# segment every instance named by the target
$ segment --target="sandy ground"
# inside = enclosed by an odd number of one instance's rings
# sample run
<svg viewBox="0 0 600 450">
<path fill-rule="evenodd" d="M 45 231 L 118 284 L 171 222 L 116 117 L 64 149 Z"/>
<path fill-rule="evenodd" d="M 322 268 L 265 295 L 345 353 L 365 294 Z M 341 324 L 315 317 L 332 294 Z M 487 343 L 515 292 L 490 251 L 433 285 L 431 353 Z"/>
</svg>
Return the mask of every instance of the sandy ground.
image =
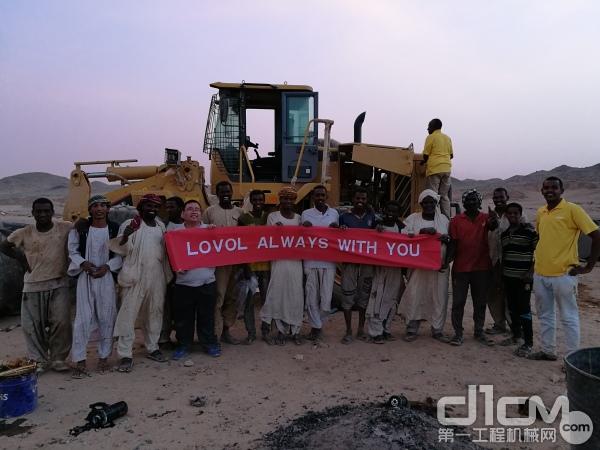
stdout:
<svg viewBox="0 0 600 450">
<path fill-rule="evenodd" d="M 513 357 L 510 348 L 497 346 L 492 348 L 483 347 L 470 338 L 472 329 L 470 310 L 465 313 L 466 341 L 462 347 L 455 348 L 430 339 L 427 327 L 423 327 L 420 338 L 411 344 L 400 340 L 380 345 L 357 342 L 347 346 L 338 342 L 343 334 L 343 316 L 336 313 L 326 327 L 325 345 L 319 348 L 310 345 L 273 347 L 259 341 L 250 346 L 224 346 L 222 357 L 214 359 L 199 353 L 192 354 L 193 367 L 185 367 L 182 362 L 155 363 L 145 358 L 139 337 L 136 346 L 134 371 L 128 375 L 115 372 L 75 381 L 68 374 L 44 373 L 39 380 L 39 407 L 19 426 L 31 426 L 25 433 L 0 438 L 0 447 L 8 449 L 55 448 L 118 448 L 141 449 L 183 448 L 252 448 L 265 433 L 307 412 L 343 404 L 385 401 L 390 395 L 403 393 L 410 401 L 423 401 L 428 397 L 466 394 L 467 384 L 494 384 L 495 395 L 537 394 L 552 405 L 556 396 L 566 392 L 565 377 L 561 370 L 562 362 L 535 362 Z M 597 346 L 600 341 L 600 266 L 582 278 L 580 297 L 583 347 Z M 100 401 L 109 403 L 124 400 L 129 404 L 129 414 L 113 428 L 69 437 L 68 429 L 82 424 L 91 403 Z M 10 358 L 26 354 L 21 328 L 16 328 L 9 332 L 0 332 L 0 358 Z M 190 397 L 205 396 L 208 404 L 201 408 L 190 406 Z M 20 322 L 17 316 L 0 319 L 0 330 Z M 397 317 L 392 328 L 398 337 L 404 331 L 401 318 Z M 238 323 L 233 330 L 235 337 L 244 338 L 243 324 Z M 534 446 L 530 448 L 567 448 L 559 443 Z M 528 448 L 522 445 L 505 444 L 504 448 Z M 90 366 L 95 367 L 95 357 L 90 356 Z M 445 330 L 450 333 L 449 318 Z"/>
</svg>

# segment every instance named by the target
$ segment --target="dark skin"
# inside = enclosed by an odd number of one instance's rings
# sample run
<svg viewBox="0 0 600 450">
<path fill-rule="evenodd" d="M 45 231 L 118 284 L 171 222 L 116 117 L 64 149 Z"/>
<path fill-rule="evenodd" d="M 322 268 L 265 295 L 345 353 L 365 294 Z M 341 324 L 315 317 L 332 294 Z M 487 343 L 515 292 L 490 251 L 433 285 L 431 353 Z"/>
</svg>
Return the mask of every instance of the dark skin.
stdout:
<svg viewBox="0 0 600 450">
<path fill-rule="evenodd" d="M 144 201 L 140 206 L 140 215 L 145 224 L 152 227 L 156 226 L 156 217 L 158 213 L 159 205 L 153 202 L 148 201 Z M 120 245 L 124 245 L 128 240 L 129 236 L 138 229 L 131 225 L 135 222 L 132 221 L 130 224 L 125 227 L 123 235 L 120 242 Z"/>
<path fill-rule="evenodd" d="M 327 190 L 320 188 L 313 190 L 312 196 L 312 200 L 315 208 L 322 213 L 328 210 L 328 205 L 326 204 L 327 196 Z M 309 227 L 314 225 L 309 221 L 304 221 L 301 225 Z M 335 228 L 339 227 L 338 223 L 332 222 L 329 227 Z"/>
<path fill-rule="evenodd" d="M 176 202 L 171 200 L 166 200 L 165 206 L 168 216 L 168 220 L 172 223 L 179 224 L 183 222 L 182 217 L 181 219 L 182 210 Z"/>
<path fill-rule="evenodd" d="M 108 226 L 107 221 L 109 205 L 102 203 L 96 203 L 90 206 L 89 211 L 91 219 L 91 226 L 97 228 L 105 228 Z M 110 267 L 106 264 L 100 267 L 97 267 L 89 261 L 84 261 L 80 266 L 82 270 L 93 278 L 100 278 L 110 271 Z"/>
<path fill-rule="evenodd" d="M 600 231 L 597 229 L 587 235 L 592 239 L 592 244 L 590 254 L 586 262 L 586 264 L 574 266 L 569 269 L 569 275 L 574 276 L 591 272 L 594 267 L 596 262 L 600 256 Z M 547 203 L 547 208 L 549 211 L 553 209 L 561 202 L 564 191 L 560 184 L 557 180 L 544 180 L 541 191 Z"/>
<path fill-rule="evenodd" d="M 252 196 L 251 195 L 250 202 L 253 208 L 250 213 L 255 217 L 257 217 L 257 218 L 261 216 L 264 210 L 265 198 L 264 194 L 256 194 Z"/>
<path fill-rule="evenodd" d="M 353 207 L 351 212 L 356 216 L 361 218 L 365 215 L 367 211 L 368 197 L 366 193 L 356 192 L 353 197 Z M 359 321 L 357 333 L 357 337 L 365 336 L 364 329 L 364 325 L 366 316 L 366 312 L 364 308 L 358 308 L 359 316 Z M 352 319 L 352 310 L 344 310 L 344 317 L 346 325 L 346 336 L 352 337 L 352 327 L 351 323 Z M 347 229 L 347 225 L 342 225 L 339 229 Z"/>
<path fill-rule="evenodd" d="M 295 213 L 294 209 L 295 203 L 295 199 L 290 197 L 280 197 L 279 202 L 280 200 L 279 210 L 283 217 L 287 219 L 292 219 Z M 276 225 L 281 226 L 284 224 L 280 222 L 277 222 Z"/>
<path fill-rule="evenodd" d="M 388 227 L 392 227 L 395 225 L 399 225 L 401 229 L 405 226 L 399 221 L 400 213 L 400 209 L 395 205 L 389 205 L 385 208 L 381 223 L 377 225 L 376 229 L 380 232 L 384 231 L 384 226 Z"/>
<path fill-rule="evenodd" d="M 224 209 L 232 209 L 233 205 L 231 201 L 233 193 L 231 186 L 227 185 L 222 185 L 218 187 L 216 194 L 219 200 L 219 205 Z"/>
<path fill-rule="evenodd" d="M 263 214 L 264 208 L 265 198 L 264 194 L 255 194 L 250 197 L 250 202 L 253 208 L 250 212 L 253 216 L 259 218 Z M 250 279 L 252 274 L 248 265 L 244 265 L 244 276 L 246 279 Z"/>
<path fill-rule="evenodd" d="M 474 194 L 466 196 L 463 202 L 463 206 L 465 210 L 465 214 L 472 222 L 476 219 L 480 213 L 481 203 L 476 195 Z M 493 231 L 499 226 L 498 217 L 495 211 L 488 207 L 487 229 Z M 456 243 L 452 240 L 448 246 L 447 257 L 448 262 L 454 259 L 456 251 Z"/>
<path fill-rule="evenodd" d="M 364 217 L 367 212 L 368 204 L 368 197 L 366 193 L 358 192 L 354 194 L 352 201 L 353 201 L 353 207 L 351 211 L 354 215 L 360 218 Z M 345 229 L 348 227 L 342 224 L 339 229 Z"/>
<path fill-rule="evenodd" d="M 509 197 L 504 190 L 498 189 L 493 192 L 492 200 L 495 206 L 495 212 L 500 216 L 505 213 L 506 207 Z"/>
<path fill-rule="evenodd" d="M 44 233 L 50 231 L 54 225 L 52 221 L 54 210 L 51 204 L 47 203 L 36 203 L 32 209 L 32 215 L 34 218 L 37 231 Z M 6 240 L 5 240 L 0 243 L 0 252 L 18 261 L 26 272 L 31 272 L 31 269 L 24 253 L 16 249 L 14 245 Z"/>
</svg>

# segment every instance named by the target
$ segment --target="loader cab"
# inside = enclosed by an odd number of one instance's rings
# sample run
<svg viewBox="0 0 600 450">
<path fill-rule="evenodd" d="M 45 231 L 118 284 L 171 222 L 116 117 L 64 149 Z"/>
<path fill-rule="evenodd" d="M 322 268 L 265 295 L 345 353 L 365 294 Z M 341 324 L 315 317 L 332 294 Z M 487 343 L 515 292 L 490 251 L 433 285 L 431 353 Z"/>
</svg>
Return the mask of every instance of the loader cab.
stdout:
<svg viewBox="0 0 600 450">
<path fill-rule="evenodd" d="M 300 151 L 309 121 L 318 117 L 318 95 L 310 86 L 248 83 L 219 83 L 211 83 L 211 87 L 218 89 L 218 93 L 213 95 L 205 133 L 204 150 L 212 161 L 212 168 L 233 182 L 284 183 L 291 181 L 298 164 L 298 182 L 309 182 L 316 179 L 319 158 L 316 123 L 311 124 L 302 158 L 299 162 Z M 249 117 L 257 110 L 273 112 L 270 125 L 260 124 L 272 128 L 273 136 L 269 143 L 257 142 L 253 137 L 270 131 L 249 129 Z"/>
</svg>

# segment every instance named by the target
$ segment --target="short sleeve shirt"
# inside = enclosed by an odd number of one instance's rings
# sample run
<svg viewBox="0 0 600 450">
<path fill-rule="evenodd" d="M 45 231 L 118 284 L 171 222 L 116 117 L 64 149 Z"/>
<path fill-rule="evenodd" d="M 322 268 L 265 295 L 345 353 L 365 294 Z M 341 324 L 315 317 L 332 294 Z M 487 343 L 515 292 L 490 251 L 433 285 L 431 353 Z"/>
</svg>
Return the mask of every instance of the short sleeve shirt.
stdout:
<svg viewBox="0 0 600 450">
<path fill-rule="evenodd" d="M 67 239 L 72 223 L 58 220 L 53 220 L 54 226 L 47 232 L 39 232 L 34 224 L 26 226 L 13 232 L 6 240 L 23 251 L 31 268 L 31 272 L 25 273 L 23 292 L 38 292 L 66 286 L 68 281 L 66 277 L 68 265 Z"/>
<path fill-rule="evenodd" d="M 375 228 L 376 224 L 376 219 L 375 215 L 372 211 L 368 211 L 361 217 L 356 215 L 350 211 L 351 212 L 346 212 L 340 215 L 339 220 L 339 226 L 345 225 L 349 228 L 356 228 L 371 229 Z"/>
<path fill-rule="evenodd" d="M 423 154 L 429 156 L 426 165 L 426 176 L 428 176 L 440 173 L 450 173 L 451 169 L 451 157 L 453 154 L 451 139 L 439 130 L 437 130 L 427 136 L 424 147 Z"/>
<path fill-rule="evenodd" d="M 588 234 L 598 229 L 598 226 L 580 206 L 562 199 L 555 208 L 548 210 L 547 205 L 538 209 L 536 217 L 536 226 L 539 236 L 539 240 L 535 253 L 535 273 L 544 276 L 561 276 L 567 273 L 570 266 L 579 264 L 578 249 L 578 241 L 580 233 Z"/>
<path fill-rule="evenodd" d="M 483 271 L 491 269 L 491 262 L 489 254 L 488 235 L 488 225 L 487 227 L 488 214 L 484 213 L 479 213 L 473 221 L 464 212 L 452 218 L 450 222 L 449 233 L 452 239 L 455 243 L 455 256 L 453 267 L 453 272 L 464 272 Z"/>
<path fill-rule="evenodd" d="M 213 224 L 219 227 L 224 226 L 237 226 L 239 217 L 243 214 L 243 210 L 235 205 L 230 209 L 225 209 L 217 204 L 209 207 L 205 210 L 202 219 L 203 223 L 208 224 Z"/>
<path fill-rule="evenodd" d="M 317 208 L 311 208 L 304 211 L 301 216 L 301 223 L 307 221 L 311 222 L 313 226 L 328 227 L 333 223 L 339 224 L 339 215 L 336 209 L 330 207 L 322 214 Z M 304 260 L 304 268 L 308 269 L 317 268 L 335 269 L 336 265 L 334 262 L 324 261 Z"/>
</svg>

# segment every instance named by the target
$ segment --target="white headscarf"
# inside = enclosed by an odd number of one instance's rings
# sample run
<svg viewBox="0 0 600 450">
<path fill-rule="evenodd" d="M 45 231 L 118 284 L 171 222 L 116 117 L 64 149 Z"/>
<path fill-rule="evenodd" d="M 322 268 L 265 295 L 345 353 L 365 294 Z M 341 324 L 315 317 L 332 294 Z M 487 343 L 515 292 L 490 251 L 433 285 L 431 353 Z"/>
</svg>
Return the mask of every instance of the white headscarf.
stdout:
<svg viewBox="0 0 600 450">
<path fill-rule="evenodd" d="M 424 189 L 420 194 L 418 198 L 419 205 L 428 196 L 433 198 L 439 206 L 439 203 L 441 196 L 434 191 L 430 189 Z"/>
<path fill-rule="evenodd" d="M 439 194 L 434 191 L 430 189 L 424 189 L 420 194 L 418 198 L 419 205 L 426 197 L 430 197 L 434 199 L 436 203 L 434 218 L 434 226 L 438 232 L 443 233 L 441 232 L 447 233 L 448 227 L 448 220 L 446 216 L 441 213 L 439 202 L 441 198 Z M 419 232 L 416 229 L 415 234 Z M 423 213 L 419 213 L 420 216 Z"/>
</svg>

